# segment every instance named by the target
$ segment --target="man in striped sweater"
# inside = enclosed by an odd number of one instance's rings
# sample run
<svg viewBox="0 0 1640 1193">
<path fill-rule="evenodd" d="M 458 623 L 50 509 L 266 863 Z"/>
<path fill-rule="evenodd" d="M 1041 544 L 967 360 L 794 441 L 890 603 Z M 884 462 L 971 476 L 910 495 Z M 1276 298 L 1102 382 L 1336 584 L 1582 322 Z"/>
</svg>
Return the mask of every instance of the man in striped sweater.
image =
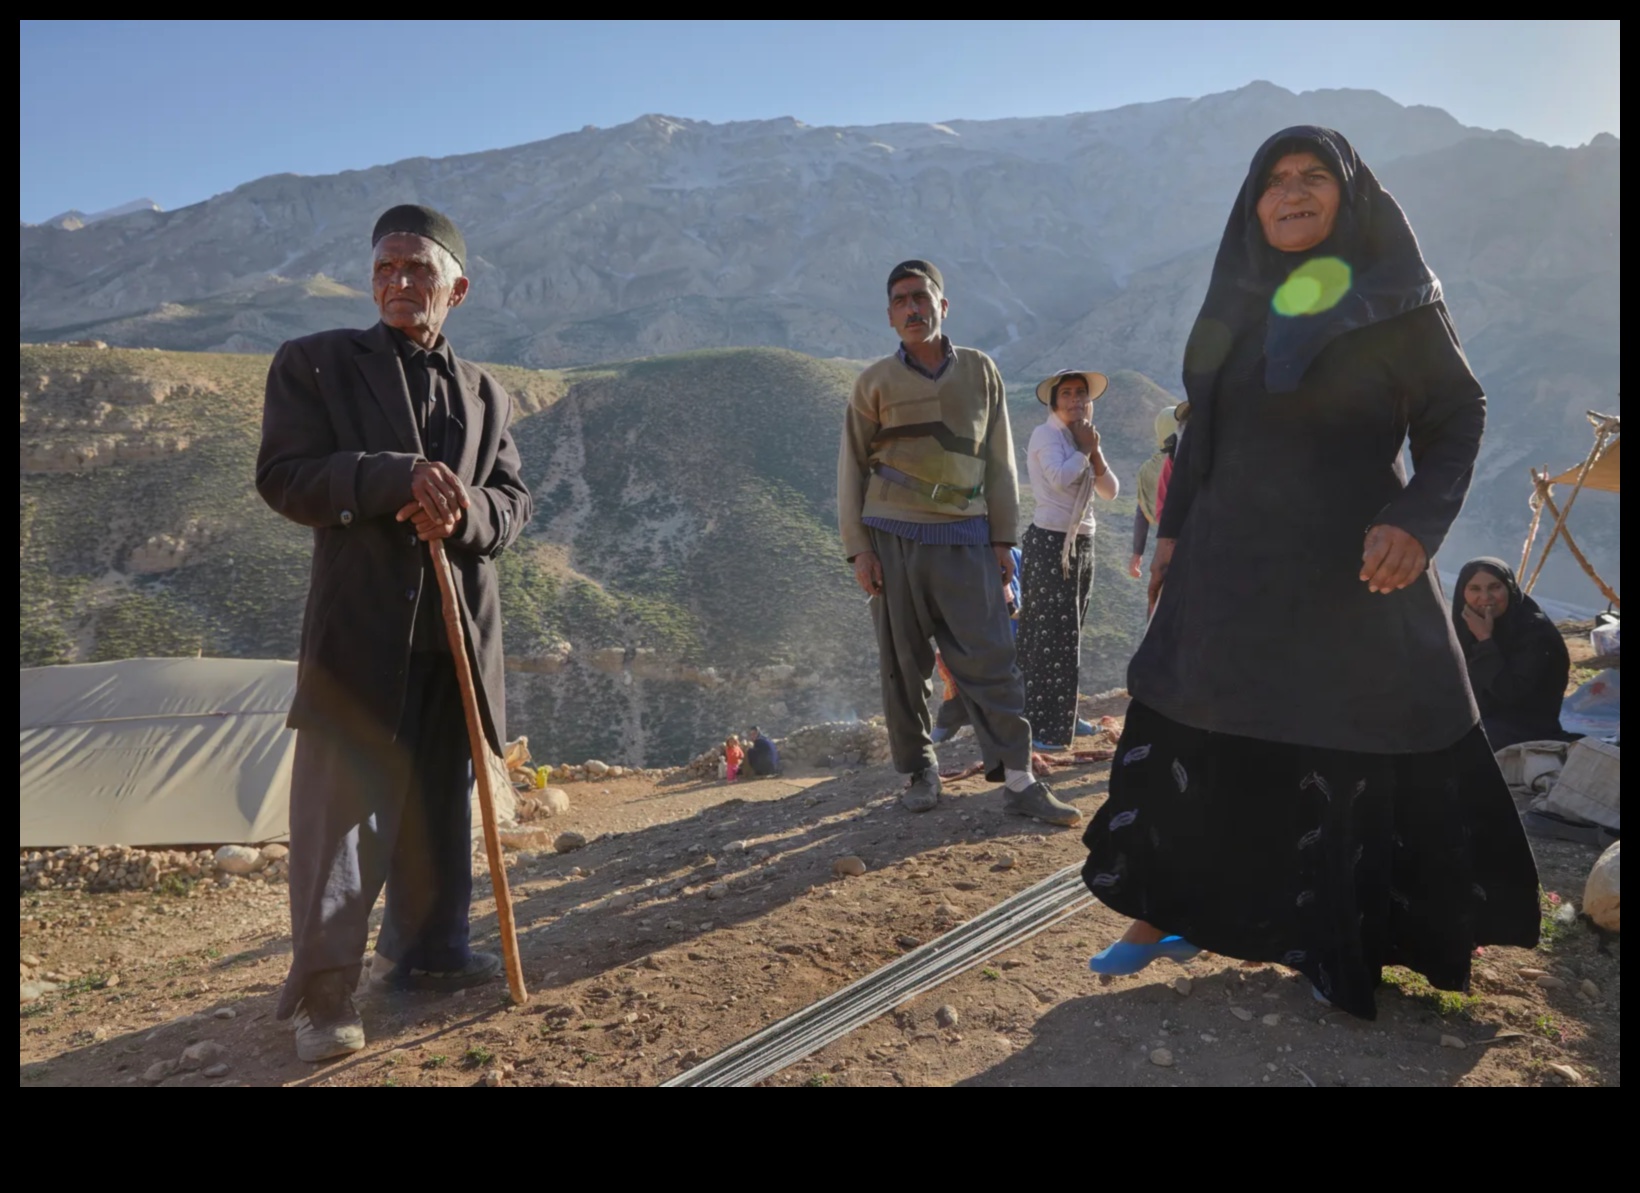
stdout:
<svg viewBox="0 0 1640 1193">
<path fill-rule="evenodd" d="M 897 264 L 888 277 L 888 317 L 901 342 L 898 352 L 868 367 L 856 382 L 844 420 L 839 457 L 839 524 L 844 548 L 872 608 L 879 648 L 883 702 L 894 764 L 910 781 L 900 800 L 910 812 L 936 808 L 941 790 L 928 706 L 936 643 L 970 715 L 990 780 L 1004 782 L 1007 811 L 1064 826 L 1079 822 L 1079 810 L 1059 800 L 1031 771 L 1031 730 L 1023 714 L 1024 695 L 1003 588 L 1013 577 L 1019 508 L 1017 475 L 1002 379 L 993 361 L 981 351 L 953 346 L 942 330 L 949 307 L 940 270 L 925 260 Z"/>
</svg>

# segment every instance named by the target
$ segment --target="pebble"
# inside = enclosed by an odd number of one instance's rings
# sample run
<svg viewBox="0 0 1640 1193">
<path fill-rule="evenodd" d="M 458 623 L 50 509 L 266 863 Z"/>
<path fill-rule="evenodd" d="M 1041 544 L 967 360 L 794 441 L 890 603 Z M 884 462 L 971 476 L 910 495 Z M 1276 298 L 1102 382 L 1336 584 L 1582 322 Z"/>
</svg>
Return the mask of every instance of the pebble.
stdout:
<svg viewBox="0 0 1640 1193">
<path fill-rule="evenodd" d="M 907 934 L 902 934 L 896 938 L 896 944 L 903 949 L 910 950 L 920 947 L 923 943 L 921 939 L 915 936 Z"/>
<path fill-rule="evenodd" d="M 185 1070 L 194 1070 L 214 1065 L 226 1056 L 227 1050 L 224 1046 L 214 1040 L 202 1040 L 185 1047 L 178 1062 L 178 1067 Z"/>
<path fill-rule="evenodd" d="M 231 1020 L 237 1018 L 237 1012 L 231 1008 L 224 1007 L 216 1009 L 213 1013 L 213 1017 L 219 1020 Z"/>
<path fill-rule="evenodd" d="M 36 982 L 20 983 L 20 1005 L 38 1000 L 45 994 L 55 991 L 59 987 L 55 983 L 44 981 Z"/>
<path fill-rule="evenodd" d="M 706 898 L 712 900 L 719 900 L 725 898 L 729 893 L 729 887 L 727 883 L 721 882 L 714 884 L 707 889 L 705 893 Z"/>
<path fill-rule="evenodd" d="M 583 848 L 587 845 L 587 838 L 581 833 L 570 831 L 559 834 L 554 841 L 554 851 L 563 854 Z"/>
<path fill-rule="evenodd" d="M 202 1071 L 202 1075 L 207 1078 L 214 1079 L 225 1077 L 230 1072 L 230 1066 L 225 1063 L 217 1063 L 206 1068 Z"/>
<path fill-rule="evenodd" d="M 1001 871 L 1011 870 L 1016 864 L 1016 859 L 1012 854 L 1004 853 L 997 857 L 994 865 L 994 869 Z"/>
<path fill-rule="evenodd" d="M 961 918 L 961 912 L 955 907 L 948 903 L 942 903 L 936 910 L 936 916 L 943 919 L 952 920 L 956 920 Z"/>
<path fill-rule="evenodd" d="M 44 962 L 39 956 L 31 954 L 20 954 L 20 963 L 34 969 L 37 969 L 43 966 Z"/>
<path fill-rule="evenodd" d="M 672 931 L 682 931 L 686 929 L 686 925 L 684 921 L 674 919 L 666 921 L 663 926 L 665 930 Z"/>
<path fill-rule="evenodd" d="M 1443 1034 L 1440 1038 L 1440 1045 L 1444 1048 L 1456 1049 L 1461 1050 L 1466 1048 L 1465 1041 L 1458 1037 L 1450 1034 Z"/>
<path fill-rule="evenodd" d="M 833 873 L 839 877 L 855 877 L 863 875 L 867 870 L 865 863 L 858 856 L 849 855 L 837 859 L 833 864 Z"/>
<path fill-rule="evenodd" d="M 641 960 L 640 965 L 644 968 L 653 971 L 659 971 L 664 969 L 664 964 L 657 955 L 651 954 L 646 956 Z"/>
<path fill-rule="evenodd" d="M 607 906 L 612 910 L 620 910 L 631 907 L 636 902 L 637 896 L 629 891 L 610 896 Z"/>
<path fill-rule="evenodd" d="M 1535 968 L 1523 968 L 1519 970 L 1519 976 L 1525 979 L 1534 980 L 1548 975 L 1548 971 L 1543 969 Z"/>
<path fill-rule="evenodd" d="M 728 843 L 726 847 L 726 852 L 733 853 L 743 853 L 747 851 L 748 847 L 748 843 L 744 840 L 736 840 Z"/>
<path fill-rule="evenodd" d="M 949 1004 L 939 1006 L 935 1013 L 936 1022 L 943 1028 L 954 1028 L 960 1021 L 960 1016 L 957 1010 Z"/>
<path fill-rule="evenodd" d="M 144 1070 L 143 1079 L 148 1082 L 155 1083 L 161 1082 L 173 1074 L 177 1070 L 178 1064 L 175 1059 L 159 1061 Z"/>
<path fill-rule="evenodd" d="M 1174 1066 L 1174 1056 L 1168 1048 L 1156 1048 L 1150 1052 L 1149 1057 L 1150 1063 L 1158 1067 L 1168 1068 Z"/>
<path fill-rule="evenodd" d="M 1252 1021 L 1254 1017 L 1253 1013 L 1245 1008 L 1239 1007 L 1230 1007 L 1229 1010 L 1231 1014 L 1239 1020 L 1244 1022 L 1248 1022 Z"/>
<path fill-rule="evenodd" d="M 1582 1076 L 1577 1070 L 1568 1065 L 1557 1063 L 1550 1063 L 1547 1068 L 1561 1077 L 1568 1082 L 1574 1084 L 1581 1082 Z"/>
<path fill-rule="evenodd" d="M 275 843 L 263 847 L 260 854 L 264 860 L 271 862 L 283 860 L 289 857 L 289 847 L 283 844 Z"/>
<path fill-rule="evenodd" d="M 1547 990 L 1557 990 L 1566 989 L 1567 983 L 1562 979 L 1549 974 L 1536 978 L 1536 984 L 1539 988 Z"/>
<path fill-rule="evenodd" d="M 1598 999 L 1601 993 L 1600 988 L 1597 983 L 1590 979 L 1584 979 L 1580 985 L 1580 991 L 1584 994 L 1593 999 Z"/>
<path fill-rule="evenodd" d="M 1181 976 L 1175 979 L 1172 984 L 1172 989 L 1181 996 L 1189 996 L 1193 988 L 1193 983 L 1190 978 Z"/>
<path fill-rule="evenodd" d="M 952 887 L 959 891 L 971 891 L 979 889 L 980 884 L 976 882 L 965 880 L 961 880 L 951 883 Z"/>
<path fill-rule="evenodd" d="M 1281 1021 L 1281 1016 L 1275 1013 L 1263 1015 L 1261 1022 L 1268 1027 L 1275 1027 L 1280 1025 Z"/>
</svg>

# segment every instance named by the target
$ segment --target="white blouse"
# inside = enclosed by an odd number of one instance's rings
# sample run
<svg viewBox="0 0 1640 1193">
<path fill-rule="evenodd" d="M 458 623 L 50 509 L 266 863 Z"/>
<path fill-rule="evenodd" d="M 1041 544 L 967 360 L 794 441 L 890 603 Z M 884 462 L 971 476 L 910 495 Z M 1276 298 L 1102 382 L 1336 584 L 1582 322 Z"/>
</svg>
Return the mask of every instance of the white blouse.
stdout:
<svg viewBox="0 0 1640 1193">
<path fill-rule="evenodd" d="M 1050 413 L 1047 419 L 1032 432 L 1027 451 L 1027 470 L 1035 501 L 1033 524 L 1042 529 L 1058 533 L 1070 532 L 1078 486 L 1091 471 L 1092 464 L 1087 455 L 1078 449 L 1067 426 L 1056 413 Z M 1096 522 L 1091 501 L 1075 534 L 1093 534 Z M 1116 478 L 1107 470 L 1097 489 L 1109 488 L 1110 492 L 1097 494 L 1108 500 L 1116 495 Z"/>
</svg>

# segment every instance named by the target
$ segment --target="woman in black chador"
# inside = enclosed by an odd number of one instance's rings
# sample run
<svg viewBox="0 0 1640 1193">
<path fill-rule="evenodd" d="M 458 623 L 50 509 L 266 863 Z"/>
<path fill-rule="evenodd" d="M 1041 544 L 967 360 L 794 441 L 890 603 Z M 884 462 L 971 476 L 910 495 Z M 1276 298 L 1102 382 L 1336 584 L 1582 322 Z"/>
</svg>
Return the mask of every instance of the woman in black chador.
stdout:
<svg viewBox="0 0 1640 1193">
<path fill-rule="evenodd" d="M 1493 750 L 1529 740 L 1567 740 L 1573 737 L 1563 731 L 1559 718 L 1570 671 L 1569 651 L 1559 630 L 1532 598 L 1522 593 L 1512 569 L 1500 559 L 1482 557 L 1467 562 L 1457 576 L 1451 613 L 1485 731 Z"/>
<path fill-rule="evenodd" d="M 1109 798 L 1085 836 L 1091 892 L 1136 923 L 1090 964 L 1100 974 L 1133 974 L 1158 957 L 1184 959 L 1200 949 L 1299 969 L 1327 1001 L 1370 1019 L 1383 965 L 1407 965 L 1440 989 L 1465 990 L 1477 944 L 1535 945 L 1539 924 L 1535 865 L 1510 796 L 1481 728 L 1447 610 L 1429 563 L 1462 506 L 1484 425 L 1485 399 L 1461 351 L 1440 292 L 1401 210 L 1338 132 L 1304 126 L 1280 132 L 1259 149 L 1228 222 L 1205 300 L 1187 345 L 1184 372 L 1192 425 L 1179 447 L 1152 568 L 1153 621 L 1130 666 L 1131 706 L 1113 767 Z M 1407 480 L 1400 459 L 1409 435 L 1415 474 Z"/>
</svg>

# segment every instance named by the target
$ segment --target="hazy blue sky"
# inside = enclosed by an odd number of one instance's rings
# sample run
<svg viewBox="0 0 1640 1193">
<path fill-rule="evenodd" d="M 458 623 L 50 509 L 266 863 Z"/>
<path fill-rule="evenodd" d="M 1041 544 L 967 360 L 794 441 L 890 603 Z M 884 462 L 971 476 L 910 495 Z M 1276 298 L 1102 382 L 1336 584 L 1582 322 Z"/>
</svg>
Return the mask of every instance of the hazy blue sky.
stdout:
<svg viewBox="0 0 1640 1193">
<path fill-rule="evenodd" d="M 1228 90 L 1262 78 L 1296 91 L 1333 87 L 1375 88 L 1402 103 L 1437 105 L 1472 126 L 1502 128 L 1555 144 L 1581 144 L 1602 130 L 1620 134 L 1620 22 L 1023 22 L 933 21 L 922 22 L 62 22 L 20 21 L 20 215 L 39 221 L 71 207 L 93 212 L 143 195 L 174 209 L 273 172 L 319 173 L 518 144 L 593 125 L 610 126 L 650 112 L 715 121 L 793 116 L 812 124 L 854 124 L 1056 114 Z"/>
</svg>

